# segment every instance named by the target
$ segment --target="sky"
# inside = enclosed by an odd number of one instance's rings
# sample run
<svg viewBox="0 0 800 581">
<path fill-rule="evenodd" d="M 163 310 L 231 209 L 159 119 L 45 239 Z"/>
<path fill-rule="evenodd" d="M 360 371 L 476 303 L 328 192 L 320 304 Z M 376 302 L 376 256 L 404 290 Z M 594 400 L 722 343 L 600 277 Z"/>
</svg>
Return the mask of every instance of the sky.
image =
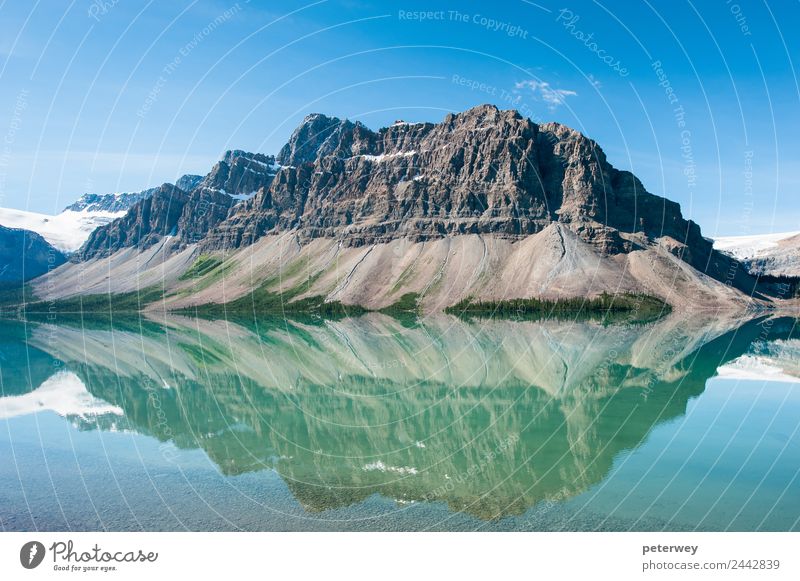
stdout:
<svg viewBox="0 0 800 581">
<path fill-rule="evenodd" d="M 800 64 L 800 40 L 795 30 L 800 18 L 800 2 L 753 0 L 600 1 L 540 0 L 371 2 L 355 0 L 282 1 L 177 0 L 171 1 L 96 0 L 0 2 L 0 206 L 56 214 L 82 194 L 135 191 L 191 173 L 206 174 L 227 148 L 275 154 L 305 115 L 314 112 L 360 121 L 376 129 L 398 120 L 439 122 L 446 114 L 484 103 L 517 110 L 538 123 L 555 120 L 587 134 L 603 148 L 611 165 L 634 172 L 650 192 L 679 201 L 685 215 L 700 223 L 706 236 L 739 235 L 800 230 L 800 85 L 794 63 Z"/>
</svg>

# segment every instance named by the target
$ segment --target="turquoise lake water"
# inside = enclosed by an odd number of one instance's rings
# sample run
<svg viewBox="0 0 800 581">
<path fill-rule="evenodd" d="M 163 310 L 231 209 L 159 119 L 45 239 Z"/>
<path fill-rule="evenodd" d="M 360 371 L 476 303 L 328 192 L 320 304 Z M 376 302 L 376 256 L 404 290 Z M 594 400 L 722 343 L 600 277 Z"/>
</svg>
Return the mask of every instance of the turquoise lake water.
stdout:
<svg viewBox="0 0 800 581">
<path fill-rule="evenodd" d="M 206 321 L 182 318 L 124 321 L 115 324 L 4 322 L 0 336 L 0 525 L 7 530 L 800 530 L 800 339 L 794 318 L 727 320 L 675 314 L 655 322 L 631 324 L 565 320 L 555 321 L 466 320 L 441 315 L 410 321 L 374 314 L 336 321 Z"/>
</svg>

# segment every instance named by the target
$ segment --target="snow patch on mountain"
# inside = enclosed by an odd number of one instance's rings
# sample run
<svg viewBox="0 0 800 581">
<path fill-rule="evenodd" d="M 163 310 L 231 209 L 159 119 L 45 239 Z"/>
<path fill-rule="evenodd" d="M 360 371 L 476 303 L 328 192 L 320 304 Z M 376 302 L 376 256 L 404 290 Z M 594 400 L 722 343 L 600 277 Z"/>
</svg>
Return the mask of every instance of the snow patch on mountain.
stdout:
<svg viewBox="0 0 800 581">
<path fill-rule="evenodd" d="M 398 152 L 387 154 L 371 155 L 365 154 L 354 156 L 362 158 L 366 160 L 380 163 L 380 162 L 397 157 L 412 157 L 418 153 L 415 151 L 408 151 L 404 152 Z"/>
<path fill-rule="evenodd" d="M 243 201 L 248 200 L 255 196 L 257 192 L 254 192 L 256 191 L 246 194 L 229 194 L 229 196 L 235 200 L 239 201 Z"/>
</svg>

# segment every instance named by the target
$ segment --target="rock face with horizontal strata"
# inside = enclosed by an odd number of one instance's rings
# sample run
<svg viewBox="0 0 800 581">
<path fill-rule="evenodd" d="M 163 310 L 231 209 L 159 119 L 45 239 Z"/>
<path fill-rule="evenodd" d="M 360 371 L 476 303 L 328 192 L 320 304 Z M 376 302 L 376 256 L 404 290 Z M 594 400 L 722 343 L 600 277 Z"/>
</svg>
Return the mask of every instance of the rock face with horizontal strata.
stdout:
<svg viewBox="0 0 800 581">
<path fill-rule="evenodd" d="M 263 188 L 269 186 L 278 168 L 275 161 L 275 157 L 256 153 L 251 153 L 239 150 L 226 151 L 222 159 L 212 169 L 196 187 L 202 189 L 216 191 L 236 198 L 241 197 L 248 197 Z"/>
<path fill-rule="evenodd" d="M 489 234 L 519 238 L 538 232 L 553 221 L 560 221 L 605 252 L 624 252 L 636 243 L 620 233 L 641 233 L 650 238 L 666 236 L 708 247 L 695 224 L 682 218 L 678 204 L 648 193 L 632 174 L 614 169 L 594 141 L 560 124 L 537 125 L 514 111 L 501 111 L 492 106 L 482 106 L 460 114 L 448 115 L 442 123 L 398 123 L 375 132 L 361 124 L 318 115 L 308 116 L 276 158 L 282 167 L 269 187 L 262 190 L 251 201 L 236 208 L 205 244 L 210 248 L 245 246 L 269 232 L 297 229 L 304 238 L 335 237 L 350 245 L 363 245 L 403 237 L 415 241 L 457 234 Z"/>
<path fill-rule="evenodd" d="M 755 288 L 755 279 L 713 249 L 694 222 L 684 219 L 677 203 L 647 192 L 635 175 L 612 168 L 599 145 L 582 134 L 555 122 L 539 125 L 515 112 L 485 105 L 457 114 L 449 114 L 440 124 L 399 122 L 375 132 L 360 123 L 313 114 L 305 118 L 276 158 L 282 166 L 271 183 L 250 200 L 233 208 L 230 214 L 201 244 L 206 251 L 244 247 L 269 234 L 295 230 L 301 241 L 323 237 L 339 239 L 345 246 L 362 246 L 402 238 L 415 242 L 462 234 L 484 234 L 520 240 L 557 221 L 606 255 L 623 253 L 657 243 L 696 268 L 749 293 Z"/>
</svg>

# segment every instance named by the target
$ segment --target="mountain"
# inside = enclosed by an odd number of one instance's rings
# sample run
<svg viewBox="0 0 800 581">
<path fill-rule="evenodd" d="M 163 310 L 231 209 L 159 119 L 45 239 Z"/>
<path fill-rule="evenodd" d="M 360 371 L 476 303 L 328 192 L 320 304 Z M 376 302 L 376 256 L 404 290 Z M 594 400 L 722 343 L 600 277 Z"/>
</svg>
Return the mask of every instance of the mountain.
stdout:
<svg viewBox="0 0 800 581">
<path fill-rule="evenodd" d="M 78 255 L 83 265 L 65 267 L 46 280 L 53 297 L 73 294 L 78 267 L 87 292 L 120 292 L 158 283 L 174 291 L 166 303 L 175 308 L 210 302 L 219 303 L 241 298 L 256 289 L 297 300 L 312 297 L 375 308 L 387 307 L 413 292 L 425 310 L 437 311 L 465 300 L 589 297 L 605 292 L 647 293 L 684 308 L 737 307 L 768 304 L 779 292 L 774 281 L 761 283 L 730 256 L 717 251 L 695 223 L 682 217 L 679 204 L 647 192 L 635 175 L 612 167 L 597 143 L 560 123 L 537 124 L 515 112 L 486 105 L 448 116 L 440 123 L 397 123 L 374 132 L 363 124 L 317 114 L 307 116 L 276 157 L 230 151 L 190 194 L 147 208 L 134 206 L 126 217 L 97 230 Z M 206 266 L 186 279 L 187 268 L 199 260 Z M 110 263 L 127 276 L 107 276 Z M 162 213 L 151 228 L 154 210 Z M 137 252 L 148 252 L 144 262 Z"/>
<path fill-rule="evenodd" d="M 64 209 L 64 211 L 79 212 L 107 212 L 113 214 L 124 214 L 133 204 L 142 199 L 150 196 L 154 192 L 156 188 L 150 188 L 140 192 L 105 194 L 93 194 L 87 193 L 83 195 L 75 202 Z"/>
<path fill-rule="evenodd" d="M 77 253 L 77 257 L 83 260 L 93 257 L 108 256 L 121 247 L 136 246 L 146 249 L 166 237 L 174 236 L 178 223 L 189 197 L 184 191 L 170 184 L 164 184 L 147 197 L 135 203 L 125 215 L 93 231 L 86 242 Z"/>
<path fill-rule="evenodd" d="M 108 256 L 124 248 L 137 247 L 145 250 L 163 237 L 171 237 L 169 249 L 179 249 L 204 239 L 211 230 L 226 218 L 231 207 L 239 201 L 251 198 L 261 189 L 269 186 L 278 169 L 274 157 L 235 150 L 227 152 L 204 178 L 181 182 L 187 189 L 167 184 L 153 190 L 150 195 L 133 203 L 127 214 L 94 231 L 77 254 L 79 261 Z"/>
<path fill-rule="evenodd" d="M 800 277 L 800 232 L 792 232 L 766 235 L 723 237 L 715 239 L 713 247 L 732 256 L 743 263 L 745 267 L 751 274 L 761 276 L 796 278 Z"/>
<path fill-rule="evenodd" d="M 187 174 L 182 176 L 175 182 L 175 186 L 182 190 L 187 192 L 191 191 L 198 186 L 203 179 L 203 176 L 191 174 Z"/>
<path fill-rule="evenodd" d="M 17 283 L 31 279 L 59 266 L 67 260 L 64 254 L 49 244 L 43 237 L 36 233 L 28 230 L 7 228 L 0 225 L 0 283 Z"/>
<path fill-rule="evenodd" d="M 232 150 L 225 153 L 223 157 L 203 179 L 197 184 L 198 188 L 226 194 L 237 200 L 243 200 L 251 198 L 261 189 L 269 186 L 274 176 L 280 168 L 274 157 L 256 153 L 251 153 L 239 150 Z"/>
<path fill-rule="evenodd" d="M 71 253 L 79 249 L 95 229 L 123 216 L 135 203 L 152 195 L 159 188 L 150 188 L 137 192 L 106 194 L 84 194 L 75 202 L 66 207 L 60 214 L 52 215 L 4 208 L 0 208 L 0 224 L 7 227 L 30 230 L 38 233 L 61 252 Z M 202 181 L 202 176 L 184 175 L 176 183 L 177 187 L 187 191 L 195 188 Z"/>
<path fill-rule="evenodd" d="M 699 227 L 683 219 L 677 204 L 650 194 L 632 174 L 612 168 L 595 142 L 558 123 L 538 126 L 515 111 L 501 111 L 490 105 L 447 117 L 441 124 L 395 124 L 376 133 L 361 124 L 313 114 L 305 119 L 276 158 L 283 168 L 272 186 L 241 207 L 220 227 L 222 247 L 240 247 L 244 231 L 257 238 L 271 231 L 297 230 L 303 238 L 341 237 L 347 245 L 357 246 L 401 238 L 420 241 L 462 234 L 486 234 L 519 239 L 541 231 L 551 223 L 560 221 L 603 252 L 622 252 L 642 243 L 642 237 L 669 237 L 696 250 L 700 261 L 710 253 L 710 244 L 699 236 Z"/>
<path fill-rule="evenodd" d="M 64 211 L 85 212 L 108 212 L 116 214 L 125 214 L 136 202 L 149 197 L 160 188 L 153 187 L 137 192 L 131 192 L 107 194 L 85 194 L 74 203 L 66 207 Z M 182 176 L 175 182 L 175 186 L 184 191 L 191 191 L 202 181 L 203 177 L 197 175 L 187 174 Z"/>
</svg>

